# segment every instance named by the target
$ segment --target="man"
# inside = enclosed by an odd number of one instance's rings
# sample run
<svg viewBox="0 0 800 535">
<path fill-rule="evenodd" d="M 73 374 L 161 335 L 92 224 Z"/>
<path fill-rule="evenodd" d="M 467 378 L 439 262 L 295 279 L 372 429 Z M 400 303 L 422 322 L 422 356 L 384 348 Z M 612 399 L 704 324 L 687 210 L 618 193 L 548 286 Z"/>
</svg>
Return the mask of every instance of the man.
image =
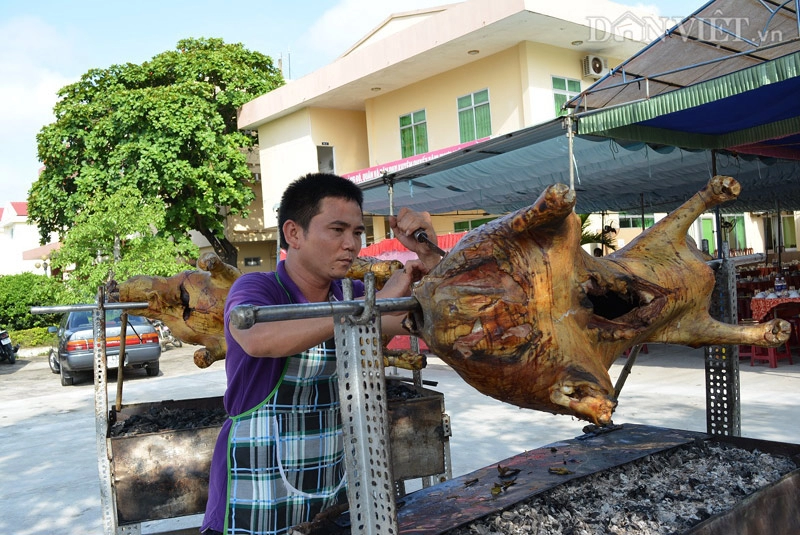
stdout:
<svg viewBox="0 0 800 535">
<path fill-rule="evenodd" d="M 281 244 L 287 258 L 279 263 L 276 272 L 243 274 L 233 285 L 226 300 L 225 317 L 227 389 L 223 400 L 230 418 L 222 427 L 212 459 L 208 503 L 201 531 L 206 534 L 233 533 L 285 534 L 293 526 L 311 520 L 320 511 L 347 499 L 344 484 L 344 459 L 340 421 L 332 317 L 260 323 L 244 331 L 228 325 L 231 307 L 244 304 L 257 306 L 342 300 L 341 281 L 359 252 L 364 231 L 361 190 L 351 182 L 339 176 L 321 173 L 305 175 L 286 187 L 277 216 Z M 435 240 L 430 215 L 403 209 L 388 222 L 401 243 L 420 257 L 394 273 L 377 295 L 377 299 L 409 296 L 411 285 L 441 260 L 438 255 L 412 237 L 420 227 Z M 382 316 L 382 333 L 390 335 L 402 333 L 402 314 Z M 357 280 L 352 291 L 357 298 L 364 295 L 364 284 Z"/>
</svg>

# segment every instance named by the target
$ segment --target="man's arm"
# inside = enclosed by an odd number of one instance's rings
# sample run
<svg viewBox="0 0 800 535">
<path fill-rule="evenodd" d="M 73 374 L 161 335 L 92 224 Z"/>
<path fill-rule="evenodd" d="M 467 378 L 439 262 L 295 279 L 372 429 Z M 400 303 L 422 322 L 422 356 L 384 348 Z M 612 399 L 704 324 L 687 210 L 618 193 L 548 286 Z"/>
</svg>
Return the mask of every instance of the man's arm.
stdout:
<svg viewBox="0 0 800 535">
<path fill-rule="evenodd" d="M 307 350 L 333 337 L 333 322 L 331 317 L 292 320 L 274 321 L 257 323 L 248 329 L 238 329 L 229 324 L 228 327 L 232 336 L 247 354 L 256 357 L 278 358 L 297 354 Z"/>
<path fill-rule="evenodd" d="M 427 212 L 416 212 L 404 207 L 400 209 L 397 216 L 389 216 L 389 222 L 390 226 L 396 238 L 408 249 L 417 253 L 419 258 L 429 270 L 436 266 L 441 259 L 440 255 L 432 250 L 426 243 L 421 243 L 416 240 L 413 235 L 417 230 L 422 229 L 427 235 L 429 239 L 435 243 L 437 242 L 437 236 L 433 228 L 430 214 Z"/>
</svg>

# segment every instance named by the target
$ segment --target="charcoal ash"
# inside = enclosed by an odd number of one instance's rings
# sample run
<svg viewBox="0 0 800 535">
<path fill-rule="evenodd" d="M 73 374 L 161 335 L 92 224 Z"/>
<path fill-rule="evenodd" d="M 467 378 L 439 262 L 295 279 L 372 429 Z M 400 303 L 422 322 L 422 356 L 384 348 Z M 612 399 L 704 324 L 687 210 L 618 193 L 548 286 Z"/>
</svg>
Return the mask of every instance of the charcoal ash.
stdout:
<svg viewBox="0 0 800 535">
<path fill-rule="evenodd" d="M 135 414 L 123 420 L 116 421 L 111 427 L 109 433 L 111 437 L 131 436 L 168 431 L 200 428 L 205 427 L 220 426 L 228 418 L 224 408 L 172 408 L 164 406 L 153 406 L 141 414 Z"/>
<path fill-rule="evenodd" d="M 165 406 L 153 406 L 141 414 L 134 414 L 123 420 L 116 421 L 111 427 L 109 432 L 111 437 L 132 436 L 151 433 L 216 426 L 221 426 L 227 418 L 224 408 L 172 408 Z M 416 389 L 402 381 L 387 381 L 386 388 L 389 401 L 403 401 L 423 397 Z"/>
<path fill-rule="evenodd" d="M 560 485 L 553 489 L 516 504 L 505 511 L 495 513 L 449 532 L 445 535 L 519 535 L 523 534 L 572 535 L 613 535 L 634 533 L 642 535 L 680 534 L 706 519 L 731 509 L 752 493 L 777 481 L 784 475 L 798 467 L 790 459 L 757 451 L 752 452 L 725 444 L 696 442 Z"/>
<path fill-rule="evenodd" d="M 418 392 L 416 389 L 402 381 L 386 381 L 386 387 L 387 397 L 389 401 L 404 401 L 424 397 L 422 393 Z"/>
</svg>

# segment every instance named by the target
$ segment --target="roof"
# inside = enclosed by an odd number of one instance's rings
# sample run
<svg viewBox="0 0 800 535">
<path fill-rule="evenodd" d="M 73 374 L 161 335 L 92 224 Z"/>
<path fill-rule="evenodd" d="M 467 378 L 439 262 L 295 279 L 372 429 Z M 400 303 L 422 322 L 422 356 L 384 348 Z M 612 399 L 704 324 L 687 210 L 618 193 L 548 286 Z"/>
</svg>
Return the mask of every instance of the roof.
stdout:
<svg viewBox="0 0 800 535">
<path fill-rule="evenodd" d="M 469 0 L 464 2 L 442 6 L 440 11 L 426 17 L 418 17 L 418 21 L 392 34 L 390 38 L 368 39 L 333 62 L 303 77 L 258 97 L 241 107 L 238 122 L 239 129 L 252 129 L 305 108 L 315 107 L 365 111 L 365 103 L 375 97 L 460 67 L 528 41 L 579 50 L 584 53 L 619 58 L 627 57 L 636 52 L 646 40 L 640 36 L 618 35 L 611 31 L 601 39 L 590 39 L 595 30 L 589 26 L 587 13 L 615 17 L 623 13 L 646 12 L 604 0 L 572 0 L 568 2 L 543 2 L 539 0 Z M 477 50 L 478 54 L 467 53 Z"/>
<path fill-rule="evenodd" d="M 32 260 L 47 259 L 53 251 L 59 250 L 61 246 L 61 242 L 52 242 L 45 245 L 34 248 L 29 250 L 23 251 L 23 260 Z"/>
<path fill-rule="evenodd" d="M 800 86 L 800 28 L 794 0 L 776 5 L 756 0 L 712 0 L 612 71 L 571 102 L 577 109 L 573 152 L 578 212 L 631 211 L 664 212 L 675 208 L 704 186 L 713 173 L 734 176 L 744 188 L 739 199 L 720 208 L 737 212 L 800 208 L 800 101 L 797 97 Z M 440 159 L 385 176 L 386 181 L 393 184 L 394 205 L 440 213 L 473 208 L 499 214 L 529 205 L 550 183 L 570 183 L 569 144 L 562 120 L 556 120 L 478 144 Z M 387 214 L 387 187 L 374 181 L 365 185 L 365 210 Z"/>
<path fill-rule="evenodd" d="M 717 173 L 733 176 L 742 184 L 743 190 L 739 199 L 722 207 L 724 211 L 734 212 L 773 210 L 781 204 L 788 210 L 790 203 L 800 208 L 800 189 L 797 179 L 800 174 L 800 161 L 737 154 L 730 151 L 687 150 L 676 147 L 627 141 L 604 137 L 578 135 L 573 140 L 573 153 L 576 169 L 577 212 L 628 211 L 667 212 L 677 207 L 703 187 L 712 175 L 712 157 L 716 159 Z M 388 183 L 392 183 L 394 206 L 438 213 L 480 209 L 490 214 L 506 213 L 530 205 L 547 186 L 557 183 L 569 184 L 569 143 L 562 119 L 555 120 L 474 145 L 468 148 L 363 184 L 365 213 L 389 214 Z"/>
<path fill-rule="evenodd" d="M 14 210 L 17 215 L 23 217 L 27 217 L 28 213 L 28 202 L 10 202 L 11 206 Z"/>
<path fill-rule="evenodd" d="M 0 207 L 0 221 L 2 221 L 4 217 L 9 220 L 3 224 L 18 223 L 20 222 L 12 220 L 12 218 L 27 218 L 28 214 L 28 202 L 8 202 L 5 207 Z"/>
<path fill-rule="evenodd" d="M 585 90 L 571 105 L 578 108 L 578 112 L 597 109 L 606 109 L 624 104 L 651 99 L 656 96 L 711 80 L 774 60 L 800 50 L 798 14 L 795 0 L 766 2 L 759 0 L 711 0 L 681 21 L 647 46 L 613 69 L 603 78 Z"/>
<path fill-rule="evenodd" d="M 800 22 L 795 1 L 775 5 L 754 0 L 713 0 L 685 19 L 660 38 L 620 65 L 568 105 L 576 106 L 578 133 L 593 134 L 694 148 L 718 149 L 725 148 L 741 153 L 800 159 L 800 98 Z"/>
</svg>

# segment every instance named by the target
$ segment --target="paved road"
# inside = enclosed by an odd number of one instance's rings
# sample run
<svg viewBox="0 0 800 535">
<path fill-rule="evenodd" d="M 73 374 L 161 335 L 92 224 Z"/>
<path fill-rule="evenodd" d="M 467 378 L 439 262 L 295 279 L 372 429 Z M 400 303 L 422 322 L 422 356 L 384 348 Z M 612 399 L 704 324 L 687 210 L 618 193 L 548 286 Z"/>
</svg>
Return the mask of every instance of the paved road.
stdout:
<svg viewBox="0 0 800 535">
<path fill-rule="evenodd" d="M 58 376 L 51 373 L 44 357 L 32 358 L 22 357 L 13 365 L 0 363 L 0 534 L 43 535 L 66 533 L 73 535 L 95 535 L 103 533 L 94 415 L 94 386 L 87 380 L 71 387 L 61 387 Z M 453 436 L 450 442 L 453 472 L 456 477 L 493 464 L 524 451 L 580 435 L 585 424 L 569 417 L 524 410 L 495 401 L 476 392 L 440 361 L 432 359 L 422 378 L 438 383 L 433 388 L 445 394 L 446 411 L 451 415 Z M 706 431 L 703 351 L 673 346 L 650 346 L 650 354 L 641 354 L 626 383 L 614 419 L 615 423 L 638 423 L 698 431 Z M 742 435 L 755 438 L 800 443 L 800 427 L 796 423 L 800 377 L 800 356 L 790 366 L 783 360 L 778 368 L 752 367 L 741 361 Z M 202 371 L 191 361 L 192 346 L 165 351 L 159 376 L 150 378 L 141 370 L 129 372 L 123 394 L 123 403 L 141 403 L 169 399 L 188 399 L 221 395 L 225 387 L 222 362 Z M 143 533 L 162 533 L 168 530 L 164 523 L 142 524 Z M 615 381 L 625 360 L 620 358 L 609 370 Z M 108 396 L 113 401 L 117 387 L 111 383 Z"/>
</svg>

